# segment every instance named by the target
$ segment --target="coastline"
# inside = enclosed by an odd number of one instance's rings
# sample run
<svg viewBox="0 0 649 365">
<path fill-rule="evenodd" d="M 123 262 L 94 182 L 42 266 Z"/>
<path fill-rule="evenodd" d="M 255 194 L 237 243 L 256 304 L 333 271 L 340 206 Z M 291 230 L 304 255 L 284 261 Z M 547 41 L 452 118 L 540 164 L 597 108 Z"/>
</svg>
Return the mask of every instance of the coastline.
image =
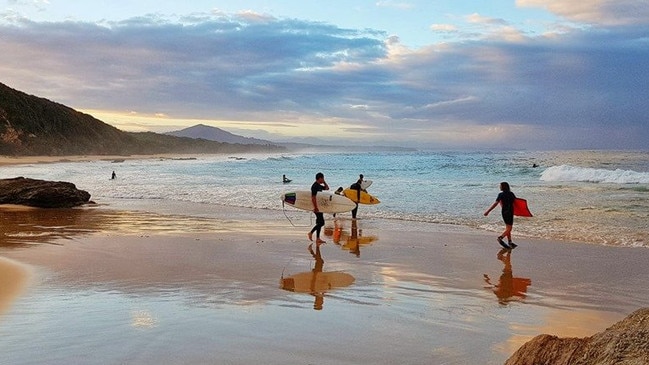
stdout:
<svg viewBox="0 0 649 365">
<path fill-rule="evenodd" d="M 17 165 L 44 164 L 68 162 L 79 162 L 102 161 L 106 161 L 118 163 L 131 160 L 148 160 L 165 159 L 188 158 L 204 155 L 205 154 L 191 154 L 173 153 L 171 154 L 135 155 L 129 155 L 125 156 L 119 155 L 82 155 L 60 156 L 0 156 L 0 166 Z"/>
<path fill-rule="evenodd" d="M 218 360 L 244 364 L 263 359 L 267 363 L 374 363 L 409 362 L 501 364 L 523 343 L 539 333 L 583 337 L 602 330 L 643 304 L 649 293 L 644 283 L 649 252 L 644 248 L 611 247 L 578 243 L 523 239 L 507 259 L 491 234 L 466 228 L 375 219 L 358 220 L 355 235 L 351 220 L 341 220 L 341 242 L 334 244 L 332 220 L 328 217 L 326 244 L 320 248 L 324 272 L 343 273 L 355 278 L 352 284 L 315 294 L 281 289 L 282 279 L 313 271 L 317 266 L 305 235 L 311 223 L 309 215 L 298 215 L 293 227 L 279 211 L 219 207 L 218 216 L 204 216 L 206 205 L 175 203 L 166 207 L 142 206 L 119 210 L 110 206 L 76 209 L 64 220 L 59 212 L 13 210 L 18 220 L 26 213 L 33 226 L 16 226 L 8 235 L 14 242 L 0 246 L 0 256 L 31 266 L 36 278 L 31 285 L 21 285 L 25 291 L 0 318 L 0 343 L 18 349 L 14 354 L 1 354 L 2 362 L 22 364 L 31 348 L 22 344 L 28 336 L 37 339 L 51 363 L 63 363 L 73 357 L 88 363 L 124 362 L 175 363 Z M 30 332 L 29 326 L 20 325 L 38 313 L 48 313 L 41 325 L 50 335 Z M 70 348 L 65 341 L 79 341 L 79 349 Z M 82 353 L 97 353 L 97 359 L 84 358 Z M 522 292 L 514 283 L 529 282 Z M 314 310 L 317 300 L 322 300 L 322 310 Z M 58 317 L 67 320 L 61 328 Z"/>
</svg>

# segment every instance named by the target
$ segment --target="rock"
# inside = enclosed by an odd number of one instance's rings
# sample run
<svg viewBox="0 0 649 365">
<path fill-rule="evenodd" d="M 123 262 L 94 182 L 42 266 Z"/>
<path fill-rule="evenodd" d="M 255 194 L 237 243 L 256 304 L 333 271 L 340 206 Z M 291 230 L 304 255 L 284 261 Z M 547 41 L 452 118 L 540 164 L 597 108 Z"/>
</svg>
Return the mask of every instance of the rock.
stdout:
<svg viewBox="0 0 649 365">
<path fill-rule="evenodd" d="M 90 194 L 85 191 L 77 189 L 74 184 L 67 182 L 58 182 L 32 179 L 21 177 L 7 179 L 0 179 L 0 204 L 14 204 L 45 208 L 67 208 L 86 204 L 90 198 Z"/>
<path fill-rule="evenodd" d="M 586 338 L 560 338 L 548 335 L 540 335 L 527 342 L 506 361 L 504 365 L 607 365 L 611 364 L 622 365 L 644 365 L 649 364 L 649 308 L 644 308 L 634 312 L 623 320 L 602 332 Z"/>
</svg>

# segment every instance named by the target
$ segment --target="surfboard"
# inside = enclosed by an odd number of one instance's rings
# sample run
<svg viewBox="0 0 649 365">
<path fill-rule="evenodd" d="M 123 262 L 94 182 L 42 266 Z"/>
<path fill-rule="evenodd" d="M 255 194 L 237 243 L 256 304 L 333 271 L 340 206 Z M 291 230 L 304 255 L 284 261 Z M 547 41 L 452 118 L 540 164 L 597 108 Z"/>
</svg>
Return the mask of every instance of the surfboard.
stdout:
<svg viewBox="0 0 649 365">
<path fill-rule="evenodd" d="M 364 191 L 365 190 L 371 186 L 373 182 L 372 180 L 363 180 L 361 183 L 361 187 Z"/>
<path fill-rule="evenodd" d="M 359 204 L 365 204 L 372 205 L 381 203 L 379 199 L 364 191 L 361 190 L 360 201 L 358 201 L 358 191 L 354 189 L 348 188 L 343 191 L 343 193 L 345 196 L 354 202 L 358 202 Z"/>
<path fill-rule="evenodd" d="M 281 285 L 282 289 L 294 292 L 310 293 L 319 292 L 323 292 L 337 288 L 340 288 L 349 286 L 356 280 L 353 276 L 349 274 L 341 272 L 303 272 L 281 279 Z"/>
<path fill-rule="evenodd" d="M 377 240 L 378 240 L 378 236 L 362 236 L 355 238 L 347 237 L 346 242 L 346 243 L 341 246 L 342 249 L 347 250 L 352 250 L 356 249 L 359 245 L 368 245 Z"/>
<path fill-rule="evenodd" d="M 317 192 L 316 198 L 319 211 L 323 213 L 342 213 L 350 211 L 356 207 L 355 203 L 344 196 L 335 194 L 328 191 Z M 309 211 L 313 211 L 314 207 L 311 198 L 311 191 L 302 191 L 288 192 L 281 195 L 281 199 L 284 203 L 299 209 Z"/>
<path fill-rule="evenodd" d="M 527 202 L 525 199 L 520 198 L 516 198 L 513 205 L 514 211 L 514 215 L 516 216 L 527 217 L 531 217 L 533 216 L 528 207 Z"/>
</svg>

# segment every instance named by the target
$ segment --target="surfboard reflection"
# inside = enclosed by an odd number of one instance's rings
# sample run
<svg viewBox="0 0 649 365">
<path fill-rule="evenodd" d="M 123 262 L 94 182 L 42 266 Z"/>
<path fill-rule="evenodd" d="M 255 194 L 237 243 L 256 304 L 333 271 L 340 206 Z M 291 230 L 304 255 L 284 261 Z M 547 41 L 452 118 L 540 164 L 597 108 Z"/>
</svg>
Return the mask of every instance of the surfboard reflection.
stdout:
<svg viewBox="0 0 649 365">
<path fill-rule="evenodd" d="M 334 289 L 346 287 L 352 284 L 355 279 L 352 275 L 341 272 L 324 272 L 324 261 L 321 256 L 320 247 L 318 246 L 313 251 L 313 245 L 309 245 L 309 251 L 315 260 L 314 268 L 311 271 L 299 273 L 281 279 L 281 288 L 288 291 L 303 293 L 308 293 L 314 297 L 314 310 L 323 310 L 325 293 Z"/>
<path fill-rule="evenodd" d="M 325 235 L 330 236 L 333 242 L 341 247 L 341 249 L 346 250 L 360 258 L 360 250 L 361 246 L 371 244 L 379 239 L 377 235 L 363 235 L 363 230 L 359 226 L 359 222 L 355 219 L 352 218 L 349 231 L 345 230 L 346 220 L 340 219 L 335 219 L 333 228 L 325 229 Z"/>
<path fill-rule="evenodd" d="M 503 305 L 507 305 L 508 302 L 520 300 L 526 298 L 527 289 L 531 284 L 531 279 L 527 278 L 514 277 L 511 260 L 511 250 L 503 249 L 498 252 L 497 258 L 504 264 L 503 271 L 497 284 L 493 284 L 487 274 L 484 274 L 484 280 L 498 298 L 498 302 Z"/>
</svg>

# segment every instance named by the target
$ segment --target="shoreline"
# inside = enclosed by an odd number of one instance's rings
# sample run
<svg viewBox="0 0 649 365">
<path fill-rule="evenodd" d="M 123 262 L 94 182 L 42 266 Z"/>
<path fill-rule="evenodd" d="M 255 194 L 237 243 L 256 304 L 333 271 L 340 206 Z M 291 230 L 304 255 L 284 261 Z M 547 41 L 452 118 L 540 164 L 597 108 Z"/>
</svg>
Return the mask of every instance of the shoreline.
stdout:
<svg viewBox="0 0 649 365">
<path fill-rule="evenodd" d="M 303 363 L 315 358 L 324 363 L 384 363 L 394 360 L 441 363 L 480 363 L 501 364 L 525 341 L 540 333 L 582 337 L 601 331 L 643 304 L 649 292 L 643 282 L 649 270 L 645 268 L 649 253 L 646 249 L 527 239 L 505 259 L 492 234 L 463 227 L 446 227 L 371 219 L 357 220 L 356 234 L 351 220 L 343 220 L 338 245 L 333 241 L 336 228 L 329 218 L 322 248 L 323 271 L 351 275 L 354 283 L 315 294 L 281 289 L 281 280 L 313 272 L 317 267 L 305 237 L 311 222 L 304 217 L 291 226 L 280 211 L 224 208 L 215 215 L 210 206 L 190 205 L 193 210 L 179 215 L 179 204 L 150 207 L 149 212 L 133 209 L 118 210 L 111 206 L 68 210 L 69 216 L 61 218 L 61 211 L 13 211 L 5 214 L 27 214 L 34 226 L 17 226 L 8 236 L 19 243 L 0 246 L 0 255 L 33 268 L 36 278 L 0 319 L 0 344 L 17 347 L 17 354 L 5 360 L 17 364 L 30 350 L 22 345 L 26 335 L 40 340 L 54 364 L 81 353 L 65 353 L 66 341 L 79 341 L 87 354 L 89 348 L 99 351 L 98 359 L 87 363 L 125 362 L 152 363 L 179 363 L 167 349 L 177 349 L 187 361 L 230 360 L 234 363 L 248 363 L 261 358 L 272 364 Z M 21 319 L 40 312 L 50 313 L 41 326 L 57 336 L 45 336 L 20 326 Z M 74 334 L 100 334 L 98 339 L 70 337 Z M 529 282 L 523 291 L 507 284 Z M 231 349 L 256 347 L 252 354 Z M 67 320 L 64 327 L 57 327 L 58 316 Z M 313 310 L 320 299 L 323 309 Z M 356 344 L 342 349 L 339 343 Z M 507 297 L 507 289 L 519 291 Z"/>
<path fill-rule="evenodd" d="M 117 155 L 82 155 L 60 156 L 0 156 L 0 166 L 21 165 L 41 164 L 64 163 L 88 162 L 95 161 L 104 161 L 118 163 L 133 160 L 146 160 L 169 159 L 185 159 L 209 155 L 210 156 L 221 156 L 221 154 L 180 153 L 169 153 L 167 154 L 139 155 L 129 155 L 125 156 Z M 222 154 L 224 156 L 229 154 Z"/>
</svg>

